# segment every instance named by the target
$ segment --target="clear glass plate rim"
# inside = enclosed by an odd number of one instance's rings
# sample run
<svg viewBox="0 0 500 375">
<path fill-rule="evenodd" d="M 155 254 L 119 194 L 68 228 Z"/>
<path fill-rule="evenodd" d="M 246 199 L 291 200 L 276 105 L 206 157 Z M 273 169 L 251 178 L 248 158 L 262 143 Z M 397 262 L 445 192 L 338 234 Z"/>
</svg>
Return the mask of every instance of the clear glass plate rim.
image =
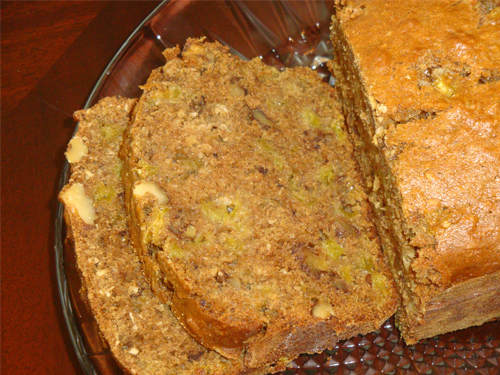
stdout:
<svg viewBox="0 0 500 375">
<path fill-rule="evenodd" d="M 65 322 L 69 333 L 72 344 L 78 358 L 80 364 L 85 373 L 98 375 L 92 362 L 88 357 L 81 335 L 78 329 L 69 295 L 68 282 L 64 265 L 64 254 L 63 250 L 64 246 L 64 220 L 63 216 L 64 208 L 61 202 L 57 202 L 55 226 L 55 243 L 54 248 L 55 252 L 56 274 L 57 285 Z M 107 65 L 103 72 L 94 86 L 85 104 L 84 109 L 90 108 L 93 104 L 100 90 L 108 78 L 117 62 L 121 59 L 126 51 L 132 45 L 131 41 L 144 31 L 145 26 L 172 0 L 163 0 L 137 27 L 124 42 Z M 62 190 L 66 183 L 69 170 L 69 163 L 65 159 L 59 184 L 58 191 Z M 78 123 L 75 128 L 74 135 L 78 129 Z"/>
</svg>

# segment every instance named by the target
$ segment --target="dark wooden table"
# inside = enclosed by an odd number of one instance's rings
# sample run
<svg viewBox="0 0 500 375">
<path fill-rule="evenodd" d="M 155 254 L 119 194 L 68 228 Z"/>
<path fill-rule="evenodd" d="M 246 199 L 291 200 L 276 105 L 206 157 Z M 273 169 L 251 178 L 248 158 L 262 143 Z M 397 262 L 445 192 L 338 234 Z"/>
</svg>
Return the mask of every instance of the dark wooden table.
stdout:
<svg viewBox="0 0 500 375">
<path fill-rule="evenodd" d="M 120 46 L 145 17 L 158 5 L 159 1 L 41 1 L 37 2 L 1 1 L 1 153 L 2 157 L 1 190 L 2 218 L 1 281 L 1 374 L 80 374 L 81 370 L 69 338 L 63 316 L 56 283 L 54 251 L 54 227 L 59 178 L 64 161 L 64 152 L 75 126 L 71 116 L 75 110 L 82 108 L 99 76 Z"/>
</svg>

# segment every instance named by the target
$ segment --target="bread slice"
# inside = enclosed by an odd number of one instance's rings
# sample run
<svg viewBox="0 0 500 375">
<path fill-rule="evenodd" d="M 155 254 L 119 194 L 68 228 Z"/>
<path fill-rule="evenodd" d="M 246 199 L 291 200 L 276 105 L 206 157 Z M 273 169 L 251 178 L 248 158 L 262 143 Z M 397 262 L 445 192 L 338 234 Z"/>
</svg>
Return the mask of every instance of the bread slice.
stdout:
<svg viewBox="0 0 500 375">
<path fill-rule="evenodd" d="M 230 55 L 224 46 L 189 39 L 180 58 L 178 48 L 165 51 L 167 64 L 152 74 L 137 105 L 124 149 L 126 200 L 129 205 L 133 241 L 145 264 L 150 260 L 160 266 L 159 280 L 150 280 L 153 285 L 164 285 L 173 290 L 172 310 L 181 323 L 199 342 L 229 358 L 243 358 L 250 368 L 263 363 L 283 363 L 303 352 L 318 352 L 331 347 L 340 339 L 375 330 L 394 312 L 397 297 L 381 252 L 376 231 L 370 219 L 371 214 L 347 137 L 334 89 L 322 82 L 315 72 L 302 68 L 279 71 L 265 65 L 258 59 L 246 62 Z"/>
<path fill-rule="evenodd" d="M 173 316 L 168 305 L 160 301 L 151 291 L 144 276 L 141 263 L 131 245 L 125 212 L 121 179 L 122 162 L 118 155 L 123 133 L 128 123 L 136 100 L 115 98 L 105 98 L 89 110 L 76 112 L 75 119 L 80 121 L 78 131 L 73 138 L 66 154 L 71 164 L 71 177 L 59 196 L 65 207 L 64 215 L 67 226 L 68 239 L 73 242 L 79 270 L 81 271 L 83 288 L 102 335 L 108 343 L 115 358 L 129 374 L 217 374 L 221 375 L 259 373 L 275 370 L 267 367 L 251 370 L 245 369 L 241 361 L 225 359 L 220 355 L 201 346 L 189 336 Z"/>
<path fill-rule="evenodd" d="M 412 344 L 420 339 L 482 323 L 500 316 L 500 42 L 498 2 L 482 1 L 390 2 L 374 1 L 339 1 L 336 15 L 333 19 L 332 35 L 336 58 L 333 66 L 351 135 L 364 177 L 371 188 L 370 198 L 375 207 L 376 219 L 384 248 L 403 299 L 396 318 L 406 343 Z"/>
</svg>

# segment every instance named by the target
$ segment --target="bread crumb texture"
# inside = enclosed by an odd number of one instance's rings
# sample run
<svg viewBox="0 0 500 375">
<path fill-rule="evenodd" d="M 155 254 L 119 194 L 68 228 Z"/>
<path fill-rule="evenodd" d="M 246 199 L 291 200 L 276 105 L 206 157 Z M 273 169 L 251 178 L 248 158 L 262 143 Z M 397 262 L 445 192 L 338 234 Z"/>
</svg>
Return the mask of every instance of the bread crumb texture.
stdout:
<svg viewBox="0 0 500 375">
<path fill-rule="evenodd" d="M 141 195 L 129 194 L 130 211 L 140 255 L 157 263 L 166 284 L 174 290 L 172 309 L 181 322 L 197 340 L 229 357 L 238 357 L 244 351 L 247 363 L 267 362 L 303 352 L 321 350 L 332 345 L 336 338 L 374 329 L 395 310 L 395 292 L 382 256 L 376 231 L 370 220 L 371 213 L 347 136 L 335 91 L 310 70 L 301 68 L 279 71 L 265 65 L 258 59 L 246 62 L 230 55 L 225 47 L 189 39 L 181 56 L 178 49 L 166 50 L 167 64 L 152 74 L 136 107 L 125 147 L 126 163 L 125 183 L 129 193 L 146 183 L 167 197 L 161 200 L 152 188 Z"/>
<path fill-rule="evenodd" d="M 122 163 L 118 155 L 123 133 L 129 122 L 135 100 L 115 98 L 105 98 L 89 110 L 76 112 L 75 118 L 80 121 L 75 138 L 80 138 L 89 151 L 80 160 L 71 162 L 71 178 L 59 197 L 65 205 L 65 218 L 68 228 L 69 239 L 73 242 L 83 286 L 82 290 L 94 315 L 102 335 L 119 364 L 133 374 L 221 374 L 265 373 L 271 370 L 266 368 L 249 370 L 244 368 L 241 362 L 228 360 L 213 351 L 209 351 L 194 341 L 173 316 L 168 305 L 163 303 L 152 293 L 143 273 L 143 267 L 131 244 L 124 206 L 124 191 L 121 181 Z M 80 186 L 96 214 L 92 223 L 86 222 L 65 197 L 76 186 Z"/>
</svg>

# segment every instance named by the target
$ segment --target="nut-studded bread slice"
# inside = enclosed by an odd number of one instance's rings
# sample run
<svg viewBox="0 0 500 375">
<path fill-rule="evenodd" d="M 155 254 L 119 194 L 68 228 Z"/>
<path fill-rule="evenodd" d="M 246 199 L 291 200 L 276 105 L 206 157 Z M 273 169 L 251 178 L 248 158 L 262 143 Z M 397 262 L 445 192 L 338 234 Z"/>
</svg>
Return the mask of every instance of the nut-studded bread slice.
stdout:
<svg viewBox="0 0 500 375">
<path fill-rule="evenodd" d="M 76 112 L 75 118 L 80 121 L 78 132 L 71 141 L 66 155 L 71 164 L 71 178 L 59 196 L 65 207 L 64 215 L 67 225 L 69 239 L 73 242 L 84 288 L 91 308 L 103 336 L 109 344 L 115 358 L 130 374 L 235 374 L 248 373 L 239 361 L 225 359 L 215 352 L 207 350 L 191 338 L 179 324 L 166 304 L 162 303 L 151 291 L 143 274 L 142 266 L 130 243 L 129 232 L 125 215 L 121 177 L 122 163 L 118 156 L 123 133 L 128 123 L 135 101 L 130 99 L 106 98 L 89 110 Z M 254 372 L 263 373 L 270 369 L 264 368 Z"/>
<path fill-rule="evenodd" d="M 246 62 L 228 54 L 226 47 L 189 39 L 181 58 L 178 49 L 166 50 L 167 64 L 152 74 L 137 105 L 124 149 L 126 197 L 129 206 L 134 245 L 143 259 L 157 263 L 162 274 L 152 284 L 164 284 L 173 290 L 172 311 L 186 329 L 205 346 L 216 350 L 230 358 L 244 357 L 249 367 L 264 363 L 284 363 L 299 353 L 320 351 L 333 346 L 337 340 L 374 330 L 394 312 L 397 298 L 381 253 L 376 231 L 370 220 L 370 211 L 344 127 L 334 89 L 321 81 L 314 71 L 303 68 L 280 71 L 265 65 L 258 59 Z"/>
</svg>

